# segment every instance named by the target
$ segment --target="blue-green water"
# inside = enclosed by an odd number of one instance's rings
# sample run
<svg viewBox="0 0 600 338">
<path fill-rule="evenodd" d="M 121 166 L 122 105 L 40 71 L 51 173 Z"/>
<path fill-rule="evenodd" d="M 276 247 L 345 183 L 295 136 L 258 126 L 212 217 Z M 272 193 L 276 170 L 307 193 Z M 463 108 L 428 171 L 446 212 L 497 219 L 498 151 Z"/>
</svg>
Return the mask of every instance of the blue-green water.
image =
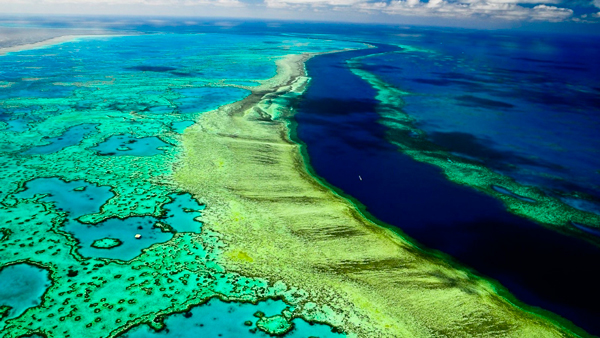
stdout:
<svg viewBox="0 0 600 338">
<path fill-rule="evenodd" d="M 3 268 L 0 272 L 0 305 L 11 307 L 8 311 L 0 320 L 5 321 L 20 315 L 28 309 L 40 305 L 42 301 L 42 296 L 49 286 L 51 281 L 48 277 L 48 272 L 35 266 L 24 264 L 15 264 Z"/>
<path fill-rule="evenodd" d="M 40 178 L 27 182 L 25 186 L 25 190 L 14 195 L 17 198 L 36 198 L 36 200 L 43 202 L 51 202 L 57 210 L 67 212 L 71 218 L 77 218 L 83 215 L 99 212 L 101 207 L 106 201 L 115 195 L 108 186 L 96 186 L 83 181 L 76 181 L 66 182 L 56 177 L 52 178 Z"/>
<path fill-rule="evenodd" d="M 62 135 L 53 138 L 45 139 L 50 144 L 39 146 L 34 147 L 22 153 L 24 154 L 47 154 L 55 152 L 60 150 L 66 147 L 75 145 L 82 141 L 83 138 L 88 134 L 94 131 L 95 124 L 83 124 L 74 126 L 65 131 Z M 27 130 L 24 128 L 22 131 Z"/>
<path fill-rule="evenodd" d="M 135 138 L 134 136 L 125 134 L 126 135 L 118 135 L 112 136 L 92 149 L 98 151 L 99 155 L 116 156 L 128 155 L 131 156 L 150 156 L 158 154 L 162 151 L 163 148 L 169 146 L 169 145 L 161 140 L 157 137 Z"/>
<path fill-rule="evenodd" d="M 186 128 L 194 124 L 194 123 L 195 122 L 187 120 L 189 121 L 183 120 L 185 121 L 175 122 L 172 125 L 173 130 L 178 133 L 183 133 Z"/>
<path fill-rule="evenodd" d="M 164 321 L 165 326 L 158 332 L 147 326 L 141 326 L 122 336 L 127 338 L 182 337 L 269 337 L 273 336 L 258 329 L 256 324 L 259 319 L 256 314 L 260 311 L 267 317 L 281 315 L 287 306 L 284 302 L 268 300 L 255 305 L 251 304 L 228 303 L 217 300 L 211 300 L 206 304 L 196 307 L 185 313 L 173 315 Z M 300 319 L 293 319 L 293 328 L 285 337 L 299 338 L 304 337 L 343 337 L 344 335 L 331 332 L 328 326 L 316 324 L 311 325 Z"/>
</svg>

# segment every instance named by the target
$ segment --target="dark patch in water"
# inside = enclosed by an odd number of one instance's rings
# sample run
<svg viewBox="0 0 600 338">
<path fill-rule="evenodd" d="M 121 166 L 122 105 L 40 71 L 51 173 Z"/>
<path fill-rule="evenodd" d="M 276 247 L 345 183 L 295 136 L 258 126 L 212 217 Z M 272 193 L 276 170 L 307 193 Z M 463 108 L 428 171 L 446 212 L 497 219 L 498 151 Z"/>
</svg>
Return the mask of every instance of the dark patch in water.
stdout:
<svg viewBox="0 0 600 338">
<path fill-rule="evenodd" d="M 530 102 L 547 105 L 565 105 L 570 106 L 577 103 L 571 101 L 571 99 L 558 95 L 554 92 L 550 93 L 531 90 L 525 88 L 521 88 L 518 92 L 514 91 L 506 92 L 498 95 L 500 96 L 509 98 L 517 96 Z"/>
<path fill-rule="evenodd" d="M 550 63 L 554 64 L 557 62 L 551 61 L 538 59 L 523 57 L 519 57 L 517 58 L 513 58 L 511 59 L 518 60 L 531 62 L 540 63 Z"/>
<path fill-rule="evenodd" d="M 470 95 L 462 95 L 464 96 L 455 97 L 455 100 L 460 101 L 464 105 L 472 107 L 481 107 L 491 109 L 503 109 L 514 108 L 515 106 L 511 104 L 503 102 L 477 97 Z"/>
<path fill-rule="evenodd" d="M 512 157 L 508 154 L 498 151 L 487 145 L 482 140 L 471 134 L 459 132 L 434 132 L 429 134 L 429 138 L 435 143 L 454 152 L 477 158 L 491 160 L 504 161 Z"/>
<path fill-rule="evenodd" d="M 571 62 L 562 62 L 549 60 L 545 60 L 533 58 L 523 57 L 519 57 L 517 58 L 513 58 L 511 59 L 518 60 L 532 62 L 536 63 L 553 64 L 559 65 L 568 64 L 573 64 L 577 65 L 578 63 L 579 65 L 582 63 L 570 61 Z"/>
<path fill-rule="evenodd" d="M 319 107 L 325 107 L 321 115 L 346 115 L 354 113 L 360 113 L 364 112 L 371 113 L 374 104 L 378 101 L 366 99 L 347 99 L 325 98 L 308 101 L 304 106 L 309 109 L 315 109 Z"/>
<path fill-rule="evenodd" d="M 411 81 L 424 84 L 427 84 L 439 86 L 449 86 L 454 84 L 454 81 L 438 79 L 424 79 L 418 78 L 416 79 L 412 79 Z"/>
<path fill-rule="evenodd" d="M 518 98 L 532 103 L 551 106 L 554 105 L 559 105 L 566 106 L 570 108 L 574 107 L 581 108 L 596 108 L 600 107 L 600 97 L 596 93 L 588 92 L 583 92 L 575 90 L 571 90 L 567 88 L 563 88 L 559 91 L 555 90 L 550 91 L 546 90 L 535 90 L 522 87 L 518 90 L 514 90 L 505 92 L 498 92 L 493 95 L 500 97 L 513 98 Z M 538 83 L 543 83 L 550 82 L 546 79 L 540 78 L 538 79 L 528 79 L 527 81 Z"/>
<path fill-rule="evenodd" d="M 402 68 L 394 66 L 382 64 L 381 65 L 373 64 L 361 64 L 360 69 L 371 72 L 393 73 L 398 73 L 402 71 Z"/>
<path fill-rule="evenodd" d="M 565 66 L 553 65 L 551 66 L 541 66 L 542 68 L 555 69 L 569 70 L 580 71 L 588 71 L 588 69 L 584 67 L 569 66 Z"/>
<path fill-rule="evenodd" d="M 144 71 L 161 72 L 165 72 L 172 71 L 176 70 L 176 68 L 164 66 L 136 66 L 132 67 L 129 67 L 125 69 L 133 70 Z"/>
<path fill-rule="evenodd" d="M 186 77 L 192 77 L 197 76 L 193 74 L 188 72 L 181 72 L 173 71 L 170 73 L 177 76 Z"/>
<path fill-rule="evenodd" d="M 441 78 L 455 80 L 464 80 L 474 82 L 480 82 L 497 83 L 497 81 L 485 79 L 479 77 L 464 73 L 452 72 L 446 72 L 442 73 L 438 72 L 434 72 L 434 74 L 438 74 Z"/>
<path fill-rule="evenodd" d="M 565 169 L 557 165 L 536 161 L 523 157 L 517 155 L 507 151 L 501 151 L 494 148 L 491 141 L 481 139 L 469 133 L 455 132 L 434 132 L 429 134 L 429 138 L 438 145 L 452 152 L 483 160 L 489 166 L 500 169 L 506 170 L 511 169 L 504 163 L 508 163 L 550 168 L 557 170 Z"/>
<path fill-rule="evenodd" d="M 533 70 L 511 69 L 503 68 L 495 68 L 494 71 L 496 73 L 502 73 L 507 75 L 512 76 L 515 74 L 525 74 L 536 75 L 545 74 L 541 72 Z"/>
<path fill-rule="evenodd" d="M 442 78 L 443 79 L 433 79 L 415 78 L 410 80 L 417 83 L 427 84 L 437 86 L 455 86 L 453 85 L 461 86 L 470 91 L 477 91 L 492 92 L 485 85 L 481 83 L 468 81 L 464 80 L 457 80 L 459 79 L 454 80 Z"/>
</svg>

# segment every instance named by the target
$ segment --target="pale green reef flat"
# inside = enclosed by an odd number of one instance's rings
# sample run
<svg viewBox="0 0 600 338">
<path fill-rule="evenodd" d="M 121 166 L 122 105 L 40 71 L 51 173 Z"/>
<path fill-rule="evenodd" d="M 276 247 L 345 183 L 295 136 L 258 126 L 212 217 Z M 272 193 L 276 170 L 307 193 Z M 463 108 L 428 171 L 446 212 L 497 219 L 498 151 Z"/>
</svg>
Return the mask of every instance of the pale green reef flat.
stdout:
<svg viewBox="0 0 600 338">
<path fill-rule="evenodd" d="M 9 94 L 1 97 L 3 113 L 11 109 L 14 124 L 4 123 L 0 143 L 0 224 L 0 274 L 13 266 L 33 266 L 31 275 L 49 275 L 50 284 L 38 283 L 39 303 L 14 313 L 15 306 L 0 303 L 0 337 L 88 337 L 147 336 L 171 334 L 166 329 L 206 315 L 208 305 L 241 314 L 239 319 L 221 319 L 248 335 L 383 337 L 477 336 L 482 337 L 577 337 L 569 327 L 499 295 L 500 286 L 478 276 L 441 255 L 423 251 L 398 234 L 369 220 L 348 200 L 340 196 L 310 175 L 300 145 L 293 141 L 292 108 L 309 81 L 302 64 L 314 54 L 364 46 L 356 43 L 271 37 L 239 37 L 206 34 L 85 39 L 39 50 L 7 54 L 2 61 L 16 68 L 5 85 Z M 223 327 L 207 326 L 203 334 L 218 333 Z M 151 64 L 146 54 L 154 50 L 161 54 Z M 121 228 L 128 237 L 116 238 L 112 228 Z M 12 125 L 27 125 L 26 129 L 13 130 Z M 93 242 L 108 248 L 93 248 Z M 185 45 L 184 51 L 172 46 Z"/>
</svg>

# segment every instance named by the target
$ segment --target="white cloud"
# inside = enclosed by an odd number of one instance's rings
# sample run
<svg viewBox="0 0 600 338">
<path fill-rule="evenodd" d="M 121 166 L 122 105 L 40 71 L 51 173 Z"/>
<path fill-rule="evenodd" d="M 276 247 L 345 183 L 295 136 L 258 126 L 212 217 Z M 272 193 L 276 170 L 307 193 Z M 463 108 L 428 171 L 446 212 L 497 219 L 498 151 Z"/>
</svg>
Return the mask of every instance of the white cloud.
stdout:
<svg viewBox="0 0 600 338">
<path fill-rule="evenodd" d="M 573 21 L 583 23 L 600 23 L 600 12 L 595 12 L 597 13 L 590 13 L 584 14 L 579 17 L 576 17 L 572 19 Z"/>
<path fill-rule="evenodd" d="M 531 20 L 538 21 L 548 21 L 555 22 L 564 21 L 569 18 L 573 15 L 573 10 L 566 8 L 561 8 L 553 6 L 542 5 L 534 6 L 531 16 Z"/>
<path fill-rule="evenodd" d="M 276 8 L 285 8 L 289 7 L 293 8 L 302 7 L 310 7 L 314 8 L 323 7 L 329 7 L 331 6 L 336 7 L 340 6 L 347 7 L 353 6 L 362 2 L 364 2 L 367 0 L 264 0 L 265 4 L 269 7 Z"/>
<path fill-rule="evenodd" d="M 559 2 L 561 0 L 460 0 L 456 1 L 446 0 L 392 0 L 388 3 L 384 0 L 378 0 L 374 2 L 367 0 L 264 0 L 269 7 L 290 8 L 321 8 L 325 6 L 331 6 L 337 9 L 344 8 L 351 10 L 357 10 L 369 13 L 378 12 L 394 15 L 429 17 L 462 18 L 476 17 L 491 18 L 517 21 L 548 21 L 552 22 L 565 21 L 573 15 L 573 10 L 549 5 Z M 531 7 L 522 6 L 518 4 L 537 4 L 537 6 Z"/>
<path fill-rule="evenodd" d="M 558 4 L 562 2 L 562 0 L 485 0 L 486 3 L 503 4 L 554 4 Z M 483 1 L 481 0 L 462 0 L 459 2 L 464 3 L 478 3 Z"/>
</svg>

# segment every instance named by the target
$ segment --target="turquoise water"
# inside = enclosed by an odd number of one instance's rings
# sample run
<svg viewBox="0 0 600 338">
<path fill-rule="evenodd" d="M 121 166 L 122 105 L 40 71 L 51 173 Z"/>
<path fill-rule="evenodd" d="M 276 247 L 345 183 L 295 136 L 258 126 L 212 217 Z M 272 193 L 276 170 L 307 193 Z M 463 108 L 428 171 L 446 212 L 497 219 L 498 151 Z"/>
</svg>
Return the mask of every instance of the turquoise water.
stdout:
<svg viewBox="0 0 600 338">
<path fill-rule="evenodd" d="M 162 217 L 162 221 L 172 226 L 173 230 L 177 232 L 200 232 L 202 223 L 194 219 L 201 216 L 201 211 L 205 209 L 206 205 L 199 205 L 197 201 L 188 194 L 175 195 L 175 194 L 170 196 L 172 202 L 164 206 L 166 214 Z"/>
<path fill-rule="evenodd" d="M 327 51 L 363 45 L 353 43 L 270 36 L 248 36 L 221 34 L 156 34 L 131 36 L 86 38 L 40 49 L 11 53 L 0 57 L 0 80 L 4 86 L 0 92 L 0 214 L 2 240 L 0 244 L 0 283 L 26 279 L 31 283 L 17 298 L 7 294 L 8 316 L 0 325 L 1 335 L 18 336 L 41 332 L 54 337 L 107 336 L 115 330 L 123 331 L 149 321 L 160 314 L 167 322 L 181 320 L 175 313 L 216 296 L 246 303 L 238 306 L 250 314 L 269 306 L 247 304 L 287 294 L 287 288 L 274 288 L 263 280 L 227 272 L 218 264 L 217 257 L 224 247 L 219 236 L 203 228 L 202 215 L 206 206 L 172 184 L 173 164 L 177 159 L 182 132 L 204 112 L 244 98 L 250 92 L 231 85 L 254 85 L 276 74 L 275 61 L 288 54 Z M 297 332 L 331 332 L 329 327 L 313 326 L 294 319 Z M 216 323 L 215 329 L 232 320 L 225 312 Z M 31 262 L 51 272 L 22 265 L 8 266 L 23 261 Z M 215 304 L 213 308 L 226 311 L 230 308 Z M 194 308 L 199 317 L 206 307 Z"/>
<path fill-rule="evenodd" d="M 0 270 L 0 306 L 10 307 L 4 316 L 0 316 L 0 321 L 4 321 L 19 316 L 29 308 L 41 305 L 42 297 L 50 285 L 51 281 L 48 275 L 48 271 L 39 268 L 28 264 L 16 264 L 5 267 Z"/>
<path fill-rule="evenodd" d="M 41 176 L 73 180 L 93 178 L 93 184 L 136 188 L 139 195 L 158 193 L 156 189 L 161 190 L 158 200 L 163 202 L 171 191 L 148 183 L 150 177 L 161 177 L 162 164 L 174 157 L 178 136 L 201 112 L 244 98 L 249 91 L 225 85 L 230 80 L 257 84 L 257 80 L 270 78 L 275 72 L 274 61 L 285 54 L 329 50 L 349 46 L 363 47 L 359 44 L 263 36 L 247 36 L 216 34 L 158 34 L 154 35 L 83 39 L 41 49 L 12 53 L 1 57 L 2 81 L 11 85 L 0 92 L 2 103 L 0 119 L 10 126 L 0 132 L 0 158 L 5 164 L 0 180 L 4 189 L 0 190 L 0 199 L 4 199 L 21 184 Z M 140 201 L 123 192 L 114 203 L 126 201 L 127 206 L 144 215 L 158 210 L 156 203 Z M 128 155 L 130 163 L 112 159 L 115 155 Z M 17 155 L 18 151 L 37 155 L 27 158 Z M 139 156 L 153 157 L 142 162 Z"/>
<path fill-rule="evenodd" d="M 257 315 L 259 311 L 266 317 L 280 315 L 286 310 L 287 306 L 284 302 L 269 300 L 256 304 L 228 303 L 214 299 L 203 305 L 195 307 L 187 312 L 171 316 L 164 321 L 165 326 L 158 332 L 146 325 L 134 329 L 122 337 L 127 338 L 142 338 L 165 337 L 177 338 L 190 337 L 269 337 L 273 336 L 258 329 L 256 324 L 259 319 Z M 304 337 L 344 337 L 345 335 L 332 332 L 329 326 L 317 324 L 310 324 L 300 319 L 292 319 L 293 329 L 285 337 L 299 338 Z"/>
<path fill-rule="evenodd" d="M 27 182 L 25 186 L 26 190 L 13 195 L 17 198 L 28 198 L 37 197 L 38 201 L 53 203 L 57 211 L 63 211 L 68 213 L 70 217 L 74 219 L 86 214 L 97 213 L 105 202 L 115 195 L 108 186 L 97 186 L 88 183 L 82 180 L 67 182 L 55 177 L 53 178 L 41 178 Z"/>
<path fill-rule="evenodd" d="M 66 147 L 75 145 L 81 142 L 86 135 L 94 131 L 95 124 L 83 124 L 81 125 L 73 126 L 66 130 L 62 135 L 55 137 L 46 139 L 49 144 L 34 147 L 22 153 L 24 154 L 47 154 L 55 152 L 60 150 Z M 27 130 L 24 128 L 22 131 Z"/>
<path fill-rule="evenodd" d="M 8 126 L 7 130 L 13 131 L 17 133 L 19 133 L 28 129 L 28 121 L 24 119 L 13 119 L 15 120 L 11 120 L 5 121 Z"/>
<path fill-rule="evenodd" d="M 193 121 L 185 120 L 184 121 L 176 122 L 172 123 L 171 126 L 174 131 L 180 134 L 182 134 L 186 128 L 187 128 L 194 124 L 194 122 Z"/>
<path fill-rule="evenodd" d="M 112 136 L 97 146 L 90 149 L 98 151 L 98 155 L 117 156 L 121 156 L 125 155 L 134 156 L 152 156 L 161 153 L 163 149 L 169 145 L 156 137 L 137 138 L 132 135 L 124 134 L 126 135 L 120 135 Z"/>
<path fill-rule="evenodd" d="M 80 248 L 78 252 L 84 257 L 107 258 L 127 261 L 141 254 L 142 250 L 154 244 L 168 241 L 172 236 L 172 234 L 162 232 L 159 228 L 153 227 L 157 220 L 152 217 L 130 217 L 122 220 L 113 218 L 94 225 L 83 224 L 73 221 L 66 223 L 64 229 L 73 236 L 79 242 Z M 92 247 L 93 242 L 105 238 L 118 239 L 121 243 L 120 245 L 109 249 L 99 248 Z M 134 238 L 138 234 L 142 237 L 138 239 Z"/>
<path fill-rule="evenodd" d="M 83 181 L 65 182 L 57 178 L 40 178 L 27 183 L 25 191 L 15 194 L 15 198 L 33 198 L 37 201 L 51 203 L 57 211 L 66 213 L 67 221 L 64 225 L 64 230 L 72 235 L 79 244 L 79 254 L 85 257 L 92 257 L 125 260 L 129 260 L 139 255 L 143 249 L 147 248 L 154 244 L 168 241 L 174 232 L 200 232 L 202 224 L 197 220 L 205 206 L 201 205 L 188 194 L 174 194 L 169 196 L 172 201 L 163 206 L 163 216 L 156 217 L 150 216 L 127 217 L 123 219 L 113 218 L 94 224 L 81 223 L 76 220 L 81 216 L 100 212 L 102 206 L 114 195 L 108 186 L 96 186 Z M 109 249 L 93 247 L 94 242 L 105 238 L 116 239 L 121 243 L 117 246 Z M 138 240 L 135 235 L 142 235 Z"/>
<path fill-rule="evenodd" d="M 107 258 L 128 261 L 141 254 L 142 250 L 152 245 L 170 240 L 175 232 L 193 232 L 197 233 L 201 232 L 202 223 L 195 219 L 201 216 L 200 210 L 204 210 L 204 206 L 200 206 L 188 193 L 184 195 L 170 195 L 173 201 L 163 206 L 165 216 L 157 217 L 148 216 L 128 217 L 123 219 L 112 218 L 96 224 L 83 224 L 74 220 L 68 221 L 64 226 L 64 230 L 71 234 L 78 241 L 80 249 L 77 251 L 84 257 Z M 95 247 L 92 243 L 106 238 L 119 240 L 120 245 L 108 249 Z M 139 234 L 140 238 L 136 238 Z"/>
<path fill-rule="evenodd" d="M 183 95 L 183 98 L 174 101 L 177 107 L 176 111 L 183 114 L 192 113 L 200 111 L 208 111 L 213 110 L 219 107 L 221 102 L 231 102 L 236 101 L 240 97 L 248 96 L 249 91 L 232 87 L 228 87 L 226 88 L 207 88 L 185 89 L 176 90 L 179 94 Z"/>
</svg>

